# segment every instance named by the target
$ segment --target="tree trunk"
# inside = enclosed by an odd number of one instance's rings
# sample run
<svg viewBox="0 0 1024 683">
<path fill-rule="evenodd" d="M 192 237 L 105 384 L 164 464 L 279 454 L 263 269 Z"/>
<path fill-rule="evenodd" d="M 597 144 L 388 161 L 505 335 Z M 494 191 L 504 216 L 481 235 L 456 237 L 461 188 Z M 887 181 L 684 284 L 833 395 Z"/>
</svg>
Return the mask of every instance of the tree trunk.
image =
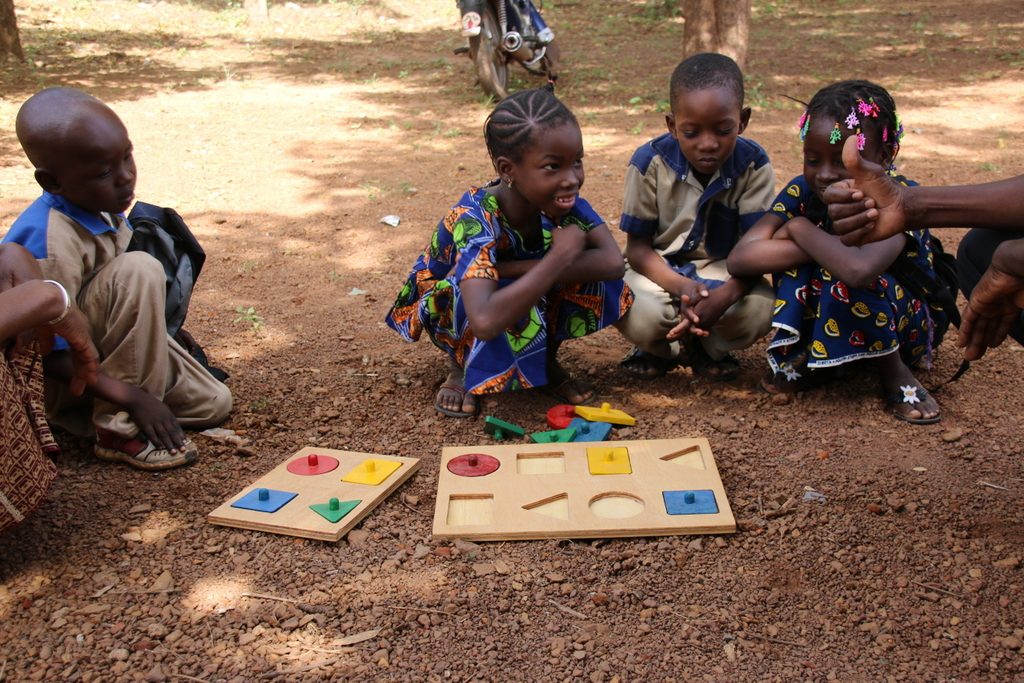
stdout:
<svg viewBox="0 0 1024 683">
<path fill-rule="evenodd" d="M 684 14 L 685 20 L 683 42 L 684 58 L 698 52 L 716 52 L 730 56 L 743 68 L 747 52 L 751 11 L 751 0 L 684 0 Z"/>
<path fill-rule="evenodd" d="M 18 59 L 24 62 L 24 55 L 20 41 L 14 8 L 13 0 L 0 0 L 0 62 L 6 61 L 9 55 L 13 55 Z"/>
</svg>

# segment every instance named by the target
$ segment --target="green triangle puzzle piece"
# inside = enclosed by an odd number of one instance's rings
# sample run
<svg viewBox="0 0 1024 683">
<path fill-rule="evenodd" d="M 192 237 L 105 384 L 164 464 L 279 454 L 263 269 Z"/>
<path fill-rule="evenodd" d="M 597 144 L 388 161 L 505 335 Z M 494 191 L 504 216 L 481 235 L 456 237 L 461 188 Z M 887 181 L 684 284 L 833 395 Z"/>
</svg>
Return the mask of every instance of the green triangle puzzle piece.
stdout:
<svg viewBox="0 0 1024 683">
<path fill-rule="evenodd" d="M 340 501 L 336 498 L 331 498 L 328 503 L 310 505 L 309 508 L 332 523 L 337 523 L 359 505 L 363 501 L 359 500 L 345 501 Z"/>
<path fill-rule="evenodd" d="M 573 427 L 563 429 L 531 433 L 531 437 L 534 442 L 541 443 L 545 443 L 568 442 L 572 441 L 576 434 L 576 429 Z"/>
<path fill-rule="evenodd" d="M 523 437 L 525 434 L 525 429 L 516 425 L 512 424 L 491 416 L 485 416 L 484 431 L 499 441 L 509 437 Z"/>
</svg>

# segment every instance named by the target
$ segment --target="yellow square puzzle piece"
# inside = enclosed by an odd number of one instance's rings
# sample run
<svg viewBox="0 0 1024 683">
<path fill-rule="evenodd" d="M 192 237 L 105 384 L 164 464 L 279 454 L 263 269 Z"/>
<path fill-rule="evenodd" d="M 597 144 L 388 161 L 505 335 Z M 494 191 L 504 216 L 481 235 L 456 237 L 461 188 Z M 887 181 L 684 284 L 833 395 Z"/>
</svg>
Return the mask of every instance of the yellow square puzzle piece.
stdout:
<svg viewBox="0 0 1024 683">
<path fill-rule="evenodd" d="M 375 486 L 380 484 L 402 466 L 401 462 L 377 459 L 366 459 L 346 474 L 341 481 Z"/>
<path fill-rule="evenodd" d="M 632 470 L 627 448 L 621 447 L 592 447 L 587 449 L 588 468 L 591 475 L 621 474 L 631 474 Z"/>
<path fill-rule="evenodd" d="M 575 413 L 586 420 L 593 422 L 604 422 L 617 425 L 632 426 L 636 423 L 635 418 L 620 410 L 611 408 L 610 403 L 603 403 L 600 408 L 584 406 L 575 406 Z"/>
</svg>

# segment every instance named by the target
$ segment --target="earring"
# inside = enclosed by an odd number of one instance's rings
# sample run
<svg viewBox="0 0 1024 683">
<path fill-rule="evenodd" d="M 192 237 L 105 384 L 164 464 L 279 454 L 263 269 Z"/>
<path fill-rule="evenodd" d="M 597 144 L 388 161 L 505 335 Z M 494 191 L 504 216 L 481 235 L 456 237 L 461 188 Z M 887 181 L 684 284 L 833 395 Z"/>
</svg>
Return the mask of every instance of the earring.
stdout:
<svg viewBox="0 0 1024 683">
<path fill-rule="evenodd" d="M 506 176 L 503 180 L 507 187 L 510 191 L 513 187 L 513 182 L 510 177 Z"/>
</svg>

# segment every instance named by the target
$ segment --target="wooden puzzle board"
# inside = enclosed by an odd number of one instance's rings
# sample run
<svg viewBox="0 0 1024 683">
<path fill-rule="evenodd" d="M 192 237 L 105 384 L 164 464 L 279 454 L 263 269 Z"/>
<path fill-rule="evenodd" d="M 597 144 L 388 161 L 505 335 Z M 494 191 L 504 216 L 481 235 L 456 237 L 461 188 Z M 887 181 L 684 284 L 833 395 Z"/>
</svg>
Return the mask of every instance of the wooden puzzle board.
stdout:
<svg viewBox="0 0 1024 683">
<path fill-rule="evenodd" d="M 306 447 L 288 457 L 274 469 L 237 493 L 208 515 L 208 522 L 219 525 L 336 542 L 355 526 L 373 509 L 417 471 L 420 465 L 419 459 L 320 448 Z M 236 508 L 231 505 L 247 494 L 261 488 L 292 492 L 298 494 L 277 511 L 272 513 Z M 368 459 L 401 463 L 400 467 L 380 484 L 375 486 L 341 481 L 342 477 Z M 330 457 L 338 460 L 338 467 L 329 472 L 313 475 L 298 475 L 288 471 L 288 463 L 305 459 L 311 454 Z M 311 509 L 309 505 L 326 503 L 333 497 L 340 501 L 361 500 L 359 504 L 336 523 L 332 523 Z"/>
<path fill-rule="evenodd" d="M 734 533 L 737 527 L 707 439 L 701 438 L 682 439 L 495 445 L 443 448 L 432 535 L 442 538 L 461 538 L 469 540 L 515 540 L 561 538 L 591 538 Z M 631 474 L 592 475 L 588 466 L 588 448 L 627 449 Z M 711 491 L 719 512 L 711 514 L 668 514 L 663 492 L 667 491 L 698 492 L 697 503 Z M 501 462 L 499 468 L 484 476 L 459 476 L 449 471 L 448 462 L 463 455 L 461 463 L 474 454 L 489 455 Z M 473 462 L 491 462 L 478 457 Z"/>
</svg>

